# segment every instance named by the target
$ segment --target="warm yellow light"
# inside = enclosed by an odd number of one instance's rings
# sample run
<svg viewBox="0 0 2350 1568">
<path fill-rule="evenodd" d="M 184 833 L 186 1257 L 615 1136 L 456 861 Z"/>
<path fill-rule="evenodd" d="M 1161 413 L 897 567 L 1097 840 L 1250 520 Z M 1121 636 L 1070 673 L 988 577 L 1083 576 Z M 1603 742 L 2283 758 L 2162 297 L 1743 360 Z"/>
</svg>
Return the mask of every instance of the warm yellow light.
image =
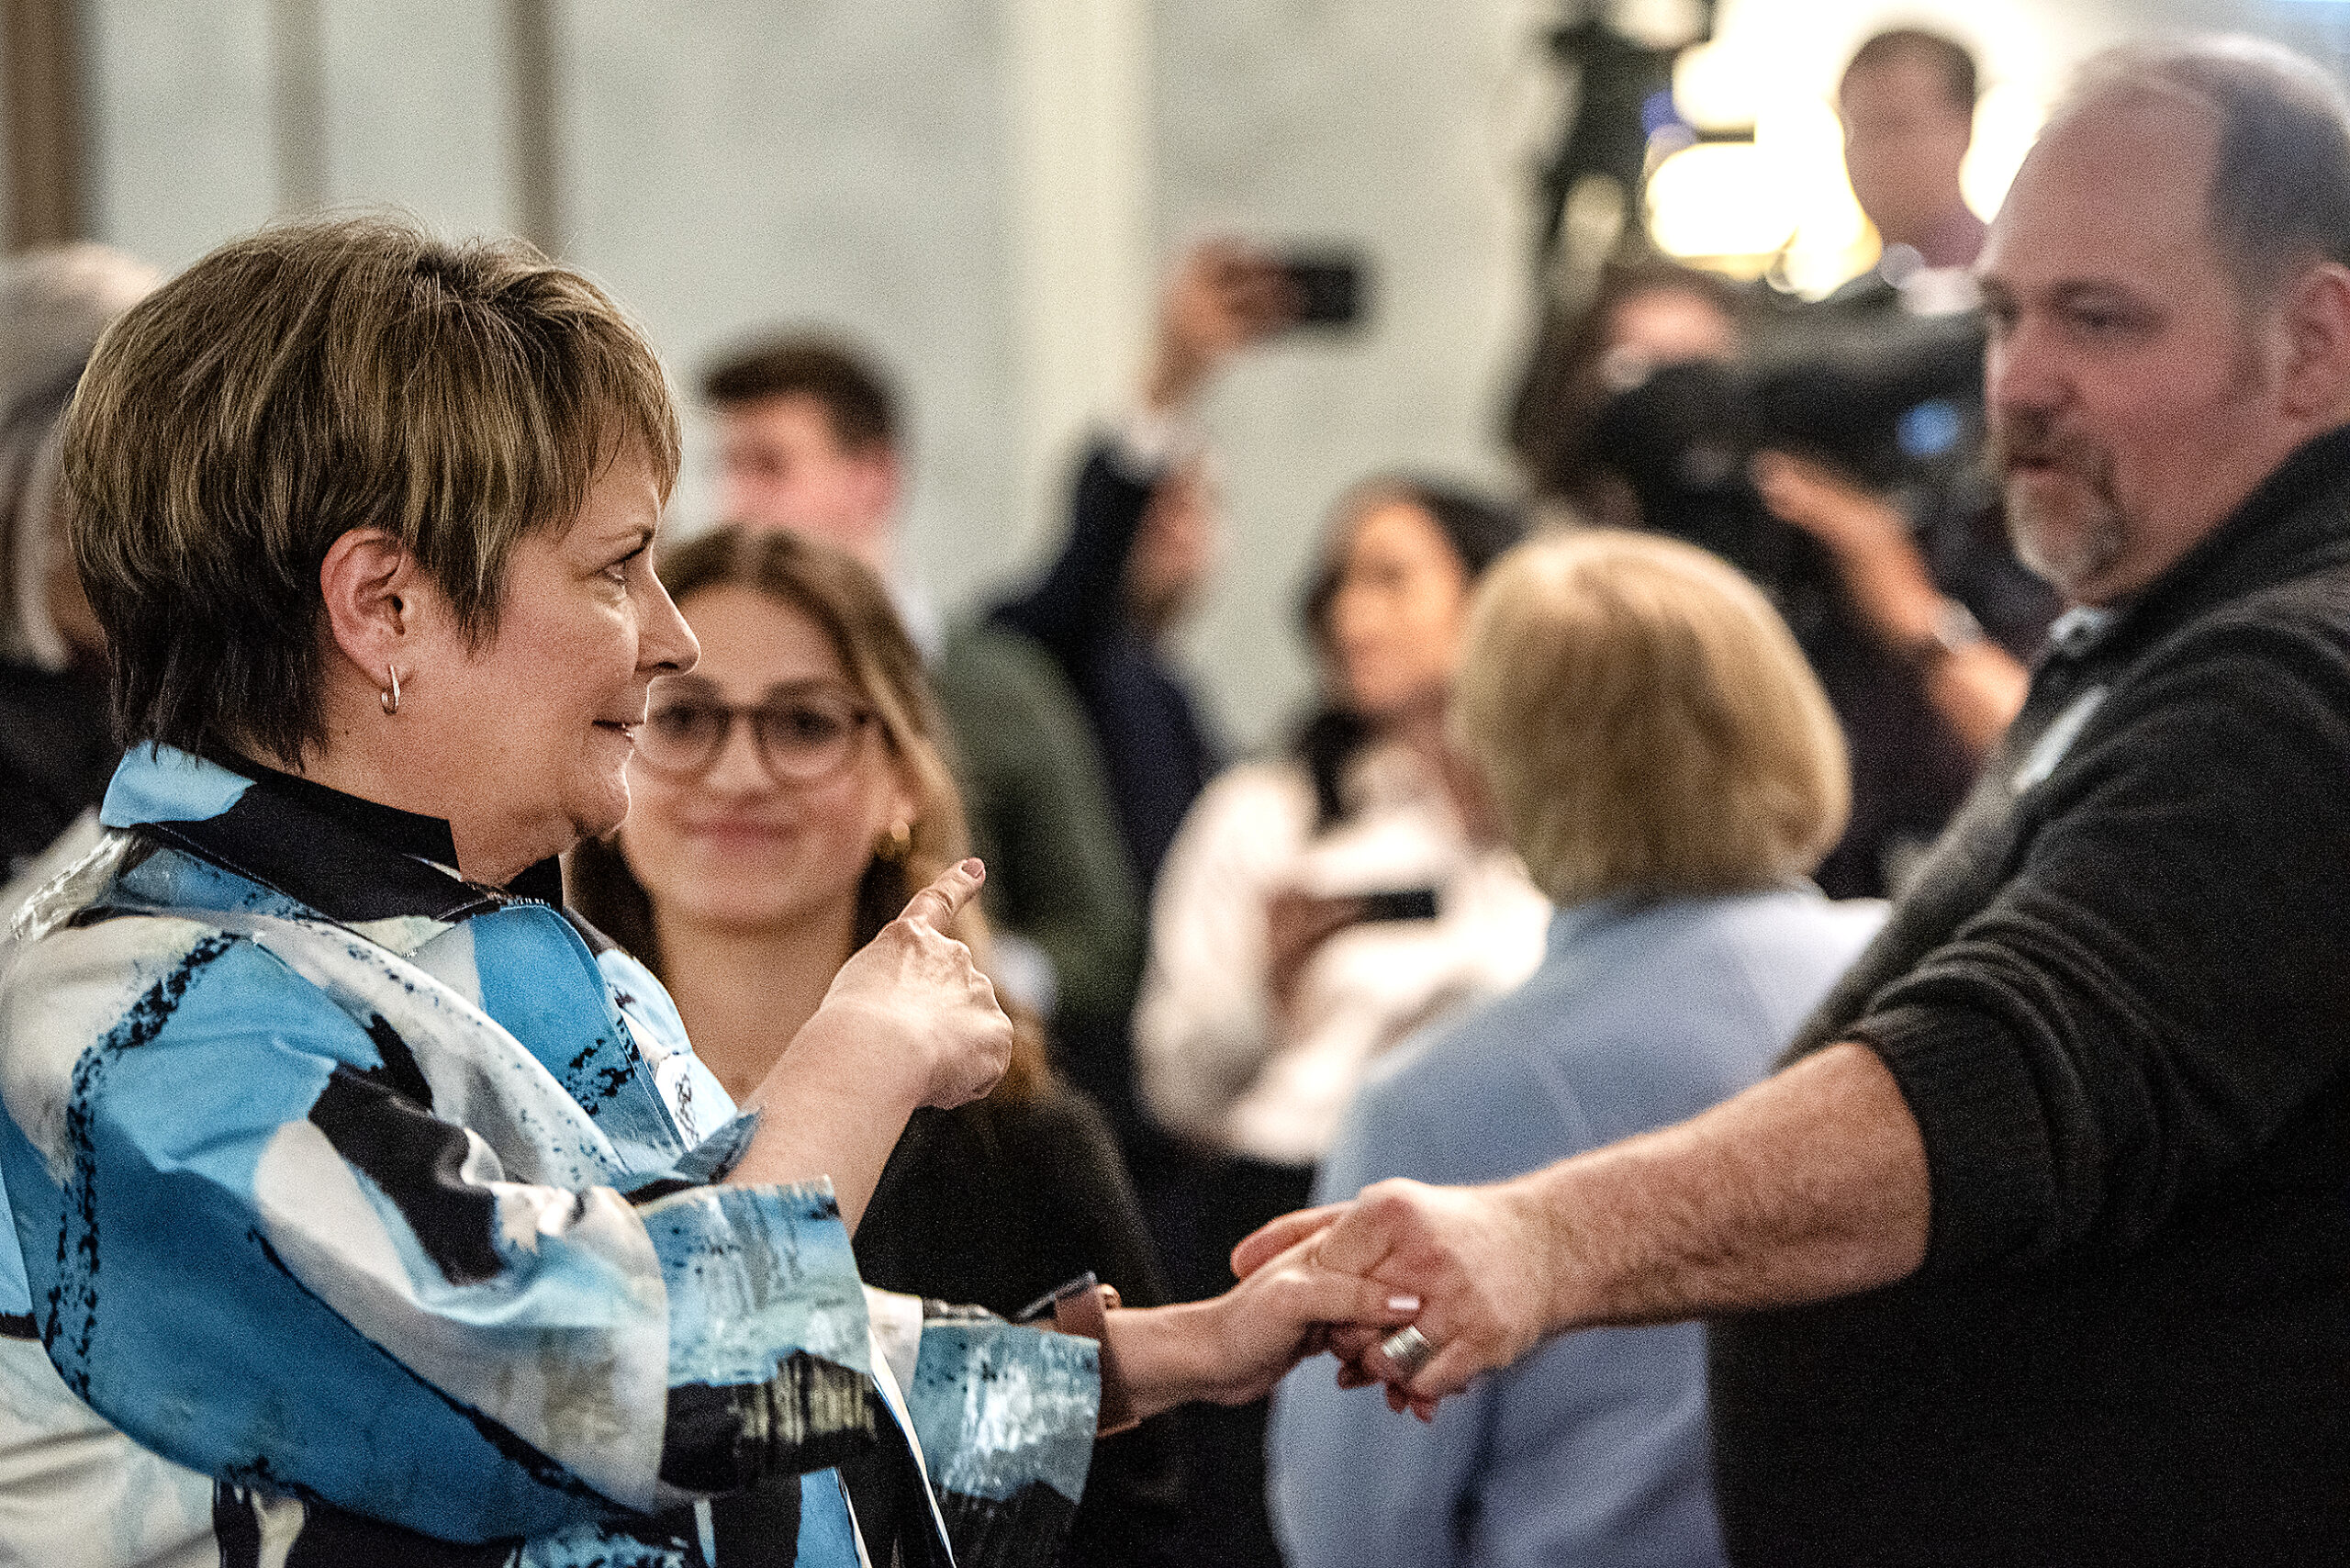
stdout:
<svg viewBox="0 0 2350 1568">
<path fill-rule="evenodd" d="M 1729 257 L 1776 251 L 1795 230 L 1795 218 L 1760 144 L 1699 144 L 1671 155 L 1655 169 L 1649 182 L 1648 197 L 1651 232 L 1658 245 L 1669 254 L 1684 257 Z"/>
<path fill-rule="evenodd" d="M 2046 108 L 2039 95 L 2018 85 L 2004 84 L 1986 91 L 1977 106 L 1972 145 L 1961 171 L 1961 185 L 1970 207 L 1986 219 L 1994 216 L 2045 118 Z"/>
<path fill-rule="evenodd" d="M 1841 62 L 1879 20 L 1880 0 L 1723 0 L 1713 41 L 1684 51 L 1675 65 L 1675 105 L 1688 123 L 1714 131 L 1753 126 L 1753 148 L 1706 143 L 1669 158 L 1655 170 L 1647 204 L 1652 236 L 1668 252 L 1748 275 L 1768 268 L 1775 283 L 1815 297 L 1874 263 L 1878 245 L 1847 184 L 1833 96 Z M 2042 120 L 2062 62 L 2053 51 L 2046 8 L 2031 0 L 1913 0 L 1926 24 L 1944 28 L 1976 48 L 1993 85 L 1977 108 L 1973 151 L 1961 174 L 1968 204 L 1986 218 L 1994 214 Z"/>
<path fill-rule="evenodd" d="M 1660 248 L 1675 256 L 1728 263 L 1744 273 L 1774 263 L 1784 283 L 1807 292 L 1824 292 L 1869 262 L 1874 244 L 1843 174 L 1840 126 L 1830 107 L 1814 95 L 1782 92 L 1759 102 L 1753 144 L 1702 144 L 1674 154 L 1657 166 L 1648 190 L 1651 231 Z"/>
<path fill-rule="evenodd" d="M 1796 233 L 1776 261 L 1778 282 L 1798 293 L 1819 297 L 1874 263 L 1877 251 L 1875 239 L 1852 192 L 1844 169 L 1841 124 L 1828 101 L 1813 93 L 1788 91 L 1774 98 L 1758 125 L 1758 138 L 1775 149 L 1784 174 L 1785 196 L 1796 213 Z"/>
<path fill-rule="evenodd" d="M 1753 124 L 1758 112 L 1757 74 L 1751 59 L 1714 41 L 1684 50 L 1675 61 L 1673 89 L 1676 109 L 1691 125 L 1708 129 L 1723 129 Z"/>
</svg>

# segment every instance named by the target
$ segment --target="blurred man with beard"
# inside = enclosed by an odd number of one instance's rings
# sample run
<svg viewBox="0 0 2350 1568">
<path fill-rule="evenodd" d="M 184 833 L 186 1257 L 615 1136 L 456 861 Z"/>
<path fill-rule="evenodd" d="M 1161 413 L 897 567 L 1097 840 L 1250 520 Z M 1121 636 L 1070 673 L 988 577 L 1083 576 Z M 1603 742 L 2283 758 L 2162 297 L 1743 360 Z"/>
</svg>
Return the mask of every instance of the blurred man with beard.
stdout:
<svg viewBox="0 0 2350 1568">
<path fill-rule="evenodd" d="M 2093 62 L 2024 163 L 1979 268 L 1991 332 L 1986 386 L 2018 550 L 2071 601 L 2015 725 L 1913 890 L 1764 1084 L 1694 1120 L 1489 1188 L 1375 1185 L 1348 1208 L 1288 1217 L 1241 1246 L 1244 1269 L 1323 1226 L 1320 1260 L 1370 1274 L 1424 1303 L 1402 1362 L 1358 1332 L 1336 1336 L 1358 1376 L 1389 1380 L 1392 1403 L 1422 1408 L 1553 1333 L 1596 1326 L 1707 1317 L 1718 1485 L 1727 1544 L 1739 1563 L 2277 1563 L 2350 1561 L 2350 133 L 2338 91 L 2308 62 L 2263 44 L 2209 42 L 2118 51 Z"/>
</svg>

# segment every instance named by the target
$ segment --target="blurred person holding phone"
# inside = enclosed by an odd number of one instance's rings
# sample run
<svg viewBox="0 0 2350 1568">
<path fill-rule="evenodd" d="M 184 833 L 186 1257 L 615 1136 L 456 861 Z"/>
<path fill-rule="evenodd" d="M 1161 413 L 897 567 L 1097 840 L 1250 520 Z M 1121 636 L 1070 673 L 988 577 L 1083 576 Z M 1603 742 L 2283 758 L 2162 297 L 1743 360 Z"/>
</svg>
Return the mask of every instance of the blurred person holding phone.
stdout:
<svg viewBox="0 0 2350 1568">
<path fill-rule="evenodd" d="M 1170 656 L 1167 642 L 1197 608 L 1216 563 L 1218 532 L 1213 469 L 1196 423 L 1200 400 L 1237 354 L 1291 330 L 1316 300 L 1336 306 L 1343 290 L 1314 283 L 1270 250 L 1219 238 L 1199 243 L 1183 252 L 1164 284 L 1153 353 L 1130 408 L 1087 442 L 1071 491 L 1069 532 L 1060 553 L 1024 592 L 997 605 L 991 619 L 1035 640 L 1063 669 L 1091 721 L 1132 868 L 1147 899 L 1185 812 L 1223 764 L 1221 749 Z"/>
<path fill-rule="evenodd" d="M 1288 756 L 1236 767 L 1214 782 L 1185 823 L 1154 900 L 1151 958 L 1136 1017 L 1137 1059 L 1145 1104 L 1164 1129 L 1224 1162 L 1230 1201 L 1214 1219 L 1237 1237 L 1304 1191 L 1368 1063 L 1438 1011 L 1521 981 L 1536 961 L 1546 906 L 1498 838 L 1482 791 L 1446 739 L 1447 707 L 1475 580 L 1522 532 L 1516 514 L 1444 484 L 1393 477 L 1361 485 L 1340 503 L 1301 608 L 1321 672 L 1322 704 L 1300 729 Z"/>
<path fill-rule="evenodd" d="M 1539 962 L 1548 906 L 1498 836 L 1482 792 L 1446 739 L 1446 713 L 1475 580 L 1523 532 L 1516 514 L 1449 485 L 1390 477 L 1359 486 L 1337 505 L 1301 608 L 1320 672 L 1321 703 L 1281 758 L 1236 765 L 1202 794 L 1170 850 L 1152 903 L 1150 958 L 1134 1025 L 1137 1085 L 1144 1110 L 1192 1155 L 1192 1236 L 1168 1248 L 1185 1294 L 1217 1289 L 1231 1246 L 1260 1223 L 1305 1201 L 1318 1161 L 1370 1063 L 1421 1025 L 1521 982 Z M 1251 1500 L 1229 1523 L 1227 1562 L 1278 1562 L 1262 1503 L 1264 1407 L 1197 1413 L 1215 1440 L 1200 1450 L 1215 1493 Z"/>
</svg>

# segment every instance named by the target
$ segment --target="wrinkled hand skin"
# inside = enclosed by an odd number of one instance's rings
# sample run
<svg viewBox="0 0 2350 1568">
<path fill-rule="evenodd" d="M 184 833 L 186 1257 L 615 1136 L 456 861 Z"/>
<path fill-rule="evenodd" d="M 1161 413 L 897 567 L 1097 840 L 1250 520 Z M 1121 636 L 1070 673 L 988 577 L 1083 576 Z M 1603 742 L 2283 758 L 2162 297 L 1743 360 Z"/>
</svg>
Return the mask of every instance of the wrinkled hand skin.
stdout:
<svg viewBox="0 0 2350 1568">
<path fill-rule="evenodd" d="M 979 861 L 968 859 L 914 895 L 901 915 L 842 966 L 821 1007 L 837 1022 L 854 1021 L 876 1058 L 916 1063 L 923 1078 L 919 1104 L 947 1109 L 987 1094 L 1008 1066 L 1013 1034 L 988 977 L 978 969 L 968 946 L 944 933 L 958 913 L 975 898 L 985 876 Z"/>
<path fill-rule="evenodd" d="M 1549 1224 L 1539 1207 L 1511 1183 L 1478 1188 L 1441 1188 L 1396 1179 L 1368 1187 L 1353 1203 L 1302 1212 L 1273 1222 L 1242 1242 L 1232 1258 L 1235 1271 L 1246 1274 L 1307 1248 L 1323 1269 L 1364 1276 L 1386 1291 L 1420 1298 L 1416 1323 L 1437 1353 L 1410 1379 L 1378 1347 L 1392 1329 L 1335 1325 L 1326 1333 L 1327 1347 L 1338 1359 L 1341 1387 L 1385 1383 L 1390 1407 L 1430 1419 L 1442 1398 L 1459 1392 L 1481 1372 L 1511 1363 L 1532 1349 L 1548 1332 L 1550 1293 L 1539 1261 L 1550 1254 Z"/>
</svg>

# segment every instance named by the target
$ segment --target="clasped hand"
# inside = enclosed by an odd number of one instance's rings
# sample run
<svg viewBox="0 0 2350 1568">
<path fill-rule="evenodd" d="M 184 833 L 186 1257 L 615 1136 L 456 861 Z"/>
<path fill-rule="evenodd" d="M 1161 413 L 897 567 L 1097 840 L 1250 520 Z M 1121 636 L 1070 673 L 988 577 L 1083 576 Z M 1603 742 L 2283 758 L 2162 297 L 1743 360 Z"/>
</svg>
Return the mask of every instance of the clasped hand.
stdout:
<svg viewBox="0 0 2350 1568">
<path fill-rule="evenodd" d="M 1431 1348 L 1416 1365 L 1400 1365 L 1381 1347 L 1395 1330 L 1390 1322 L 1326 1325 L 1316 1339 L 1339 1359 L 1338 1383 L 1347 1387 L 1383 1383 L 1390 1407 L 1430 1419 L 1441 1399 L 1463 1389 L 1476 1374 L 1516 1361 L 1542 1338 L 1549 1318 L 1544 1216 L 1540 1205 L 1510 1183 L 1481 1188 L 1441 1188 L 1399 1179 L 1372 1185 L 1349 1203 L 1301 1211 L 1273 1221 L 1239 1243 L 1231 1263 L 1245 1283 L 1275 1262 L 1362 1279 L 1376 1287 L 1362 1293 L 1365 1300 L 1417 1299 L 1414 1325 Z"/>
</svg>

